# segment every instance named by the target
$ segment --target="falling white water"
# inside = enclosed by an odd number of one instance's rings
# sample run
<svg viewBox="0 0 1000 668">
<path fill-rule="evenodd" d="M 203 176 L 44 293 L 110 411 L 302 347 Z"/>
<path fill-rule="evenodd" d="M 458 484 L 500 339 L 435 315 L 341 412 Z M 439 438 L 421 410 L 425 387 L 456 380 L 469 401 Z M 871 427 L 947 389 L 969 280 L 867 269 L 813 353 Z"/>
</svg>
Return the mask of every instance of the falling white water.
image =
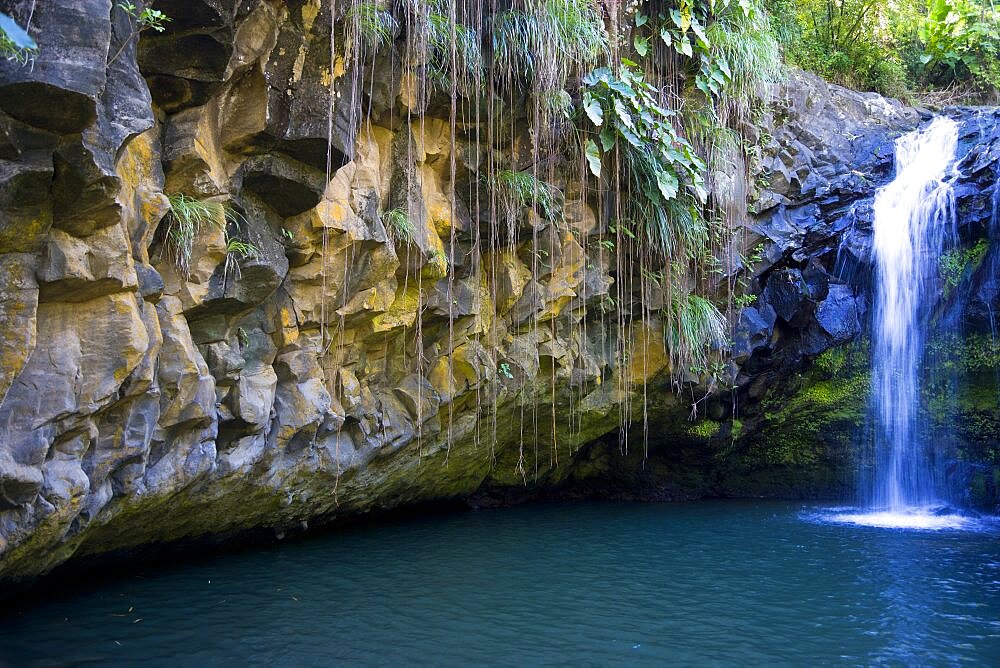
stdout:
<svg viewBox="0 0 1000 668">
<path fill-rule="evenodd" d="M 896 141 L 896 178 L 877 193 L 874 205 L 874 229 L 873 250 L 876 262 L 876 288 L 873 335 L 872 403 L 875 432 L 876 466 L 872 505 L 879 509 L 898 512 L 935 503 L 934 481 L 924 442 L 915 426 L 919 401 L 919 378 L 929 313 L 934 304 L 939 259 L 947 236 L 955 233 L 954 195 L 945 178 L 954 161 L 959 128 L 953 119 L 937 118 L 926 129 L 905 135 Z"/>
</svg>

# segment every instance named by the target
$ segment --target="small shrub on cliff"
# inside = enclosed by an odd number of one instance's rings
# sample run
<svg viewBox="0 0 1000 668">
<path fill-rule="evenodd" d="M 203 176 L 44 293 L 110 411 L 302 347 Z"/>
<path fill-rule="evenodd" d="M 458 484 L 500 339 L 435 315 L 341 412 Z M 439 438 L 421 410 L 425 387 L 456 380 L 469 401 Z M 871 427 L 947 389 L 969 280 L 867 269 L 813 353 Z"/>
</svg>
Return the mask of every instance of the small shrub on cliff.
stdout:
<svg viewBox="0 0 1000 668">
<path fill-rule="evenodd" d="M 140 8 L 130 1 L 122 1 L 117 3 L 117 8 L 124 12 L 128 17 L 131 28 L 129 35 L 124 39 L 120 48 L 108 62 L 108 66 L 117 60 L 128 45 L 141 33 L 147 30 L 152 30 L 156 32 L 163 32 L 166 28 L 166 23 L 172 19 L 164 13 L 151 7 L 151 1 L 147 6 Z"/>
<path fill-rule="evenodd" d="M 622 202 L 623 210 L 622 221 L 635 221 L 643 228 L 632 232 L 637 236 L 644 236 L 655 251 L 666 257 L 693 257 L 706 244 L 707 228 L 698 206 L 707 200 L 704 177 L 706 166 L 689 142 L 679 135 L 673 123 L 674 113 L 659 104 L 657 89 L 645 80 L 641 70 L 626 62 L 617 76 L 608 68 L 598 68 L 584 78 L 585 90 L 583 98 L 584 111 L 594 126 L 596 139 L 586 139 L 586 153 L 591 172 L 600 179 L 603 163 L 617 155 L 617 164 L 621 166 L 621 181 L 630 188 L 632 195 Z"/>
</svg>

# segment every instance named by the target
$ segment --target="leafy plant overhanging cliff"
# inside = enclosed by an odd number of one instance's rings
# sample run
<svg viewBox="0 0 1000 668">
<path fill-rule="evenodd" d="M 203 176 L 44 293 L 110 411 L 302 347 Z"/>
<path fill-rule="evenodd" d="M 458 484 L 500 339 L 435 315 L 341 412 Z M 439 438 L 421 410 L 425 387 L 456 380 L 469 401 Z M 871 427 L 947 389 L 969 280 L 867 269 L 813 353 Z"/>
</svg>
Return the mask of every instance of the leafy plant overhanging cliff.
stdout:
<svg viewBox="0 0 1000 668">
<path fill-rule="evenodd" d="M 495 5 L 472 2 L 167 1 L 152 7 L 87 0 L 37 3 L 2 0 L 0 5 L 38 44 L 25 60 L 0 64 L 0 319 L 0 578 L 17 579 L 41 574 L 71 557 L 264 526 L 284 533 L 318 520 L 424 500 L 608 484 L 620 493 L 671 499 L 713 494 L 832 495 L 851 489 L 847 443 L 787 448 L 767 433 L 770 387 L 831 346 L 852 341 L 862 330 L 864 270 L 850 278 L 835 267 L 845 246 L 859 268 L 865 265 L 864 202 L 891 173 L 892 138 L 921 122 L 919 113 L 874 95 L 855 94 L 798 74 L 781 85 L 778 52 L 763 9 L 749 0 L 636 5 L 566 0 Z M 996 172 L 996 131 L 982 134 L 972 202 L 979 202 Z M 970 218 L 970 240 L 986 236 L 984 218 Z"/>
</svg>

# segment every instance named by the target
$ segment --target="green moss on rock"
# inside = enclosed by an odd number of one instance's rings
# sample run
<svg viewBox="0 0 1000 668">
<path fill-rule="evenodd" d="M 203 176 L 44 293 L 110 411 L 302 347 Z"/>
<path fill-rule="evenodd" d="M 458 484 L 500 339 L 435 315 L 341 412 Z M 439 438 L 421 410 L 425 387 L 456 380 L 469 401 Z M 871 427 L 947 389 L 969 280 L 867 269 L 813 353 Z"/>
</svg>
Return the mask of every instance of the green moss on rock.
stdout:
<svg viewBox="0 0 1000 668">
<path fill-rule="evenodd" d="M 702 438 L 707 439 L 714 437 L 720 432 L 722 426 L 720 422 L 709 419 L 702 419 L 689 427 L 688 432 L 692 435 Z"/>
</svg>

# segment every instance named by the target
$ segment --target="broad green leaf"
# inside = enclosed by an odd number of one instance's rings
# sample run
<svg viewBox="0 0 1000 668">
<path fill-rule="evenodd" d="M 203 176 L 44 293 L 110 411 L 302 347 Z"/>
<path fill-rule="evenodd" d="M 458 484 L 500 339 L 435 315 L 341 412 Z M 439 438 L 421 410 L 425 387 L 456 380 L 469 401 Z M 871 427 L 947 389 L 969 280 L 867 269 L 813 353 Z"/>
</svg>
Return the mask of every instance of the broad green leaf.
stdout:
<svg viewBox="0 0 1000 668">
<path fill-rule="evenodd" d="M 642 147 L 642 142 L 636 134 L 630 129 L 626 127 L 619 127 L 618 130 L 619 132 L 629 143 L 635 147 L 640 148 Z"/>
<path fill-rule="evenodd" d="M 608 82 L 613 76 L 613 75 L 610 69 L 606 67 L 600 67 L 587 74 L 583 79 L 583 83 L 588 86 L 593 86 L 600 82 Z"/>
<path fill-rule="evenodd" d="M 619 120 L 626 126 L 632 129 L 635 127 L 631 116 L 624 104 L 617 96 L 613 101 L 614 109 Z"/>
<path fill-rule="evenodd" d="M 603 151 L 608 151 L 613 148 L 617 140 L 614 130 L 610 126 L 606 126 L 599 132 L 599 137 Z"/>
<path fill-rule="evenodd" d="M 600 178 L 601 174 L 601 154 L 597 146 L 592 140 L 588 139 L 585 146 L 585 153 L 590 171 L 595 177 Z"/>
<path fill-rule="evenodd" d="M 677 177 L 665 170 L 656 173 L 656 187 L 660 189 L 660 194 L 663 195 L 663 199 L 672 199 L 677 197 L 677 189 L 680 184 L 677 180 Z"/>
<path fill-rule="evenodd" d="M 636 93 L 634 89 L 622 82 L 618 81 L 614 81 L 609 84 L 611 89 L 630 99 L 636 98 Z"/>
<path fill-rule="evenodd" d="M 681 30 L 685 32 L 690 28 L 693 19 L 692 6 L 688 4 L 682 4 L 680 13 L 681 17 L 681 22 L 678 26 Z"/>
<path fill-rule="evenodd" d="M 636 27 L 641 27 L 646 24 L 649 20 L 649 16 L 641 13 L 638 13 L 635 18 L 635 23 Z"/>
<path fill-rule="evenodd" d="M 649 43 L 648 38 L 637 36 L 633 40 L 633 45 L 635 49 L 639 56 L 644 57 L 648 54 L 649 50 Z"/>
<path fill-rule="evenodd" d="M 603 122 L 603 109 L 599 101 L 588 91 L 584 93 L 584 109 L 587 115 L 594 124 L 595 126 L 600 127 Z"/>
<path fill-rule="evenodd" d="M 716 62 L 720 70 L 725 74 L 727 78 L 731 80 L 732 76 L 732 72 L 727 60 L 725 57 L 719 57 Z"/>
<path fill-rule="evenodd" d="M 709 40 L 702 26 L 696 19 L 692 19 L 691 24 L 691 29 L 696 35 L 701 44 L 702 48 L 707 49 L 709 48 Z"/>
<path fill-rule="evenodd" d="M 700 184 L 694 184 L 693 189 L 697 198 L 700 203 L 705 203 L 708 199 L 708 193 L 704 186 Z"/>
<path fill-rule="evenodd" d="M 686 56 L 691 58 L 693 54 L 692 46 L 686 34 L 678 43 L 678 50 Z"/>
</svg>

